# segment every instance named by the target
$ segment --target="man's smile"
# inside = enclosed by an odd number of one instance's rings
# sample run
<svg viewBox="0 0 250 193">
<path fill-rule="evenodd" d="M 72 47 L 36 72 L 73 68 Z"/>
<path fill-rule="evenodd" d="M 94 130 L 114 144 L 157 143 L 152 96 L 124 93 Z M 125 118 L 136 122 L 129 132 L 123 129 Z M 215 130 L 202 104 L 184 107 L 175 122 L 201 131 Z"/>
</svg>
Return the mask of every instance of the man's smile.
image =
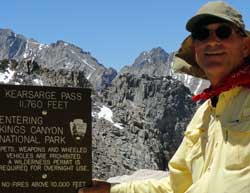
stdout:
<svg viewBox="0 0 250 193">
<path fill-rule="evenodd" d="M 223 51 L 208 51 L 210 52 L 205 52 L 204 55 L 209 56 L 214 56 L 223 55 L 226 53 Z"/>
</svg>

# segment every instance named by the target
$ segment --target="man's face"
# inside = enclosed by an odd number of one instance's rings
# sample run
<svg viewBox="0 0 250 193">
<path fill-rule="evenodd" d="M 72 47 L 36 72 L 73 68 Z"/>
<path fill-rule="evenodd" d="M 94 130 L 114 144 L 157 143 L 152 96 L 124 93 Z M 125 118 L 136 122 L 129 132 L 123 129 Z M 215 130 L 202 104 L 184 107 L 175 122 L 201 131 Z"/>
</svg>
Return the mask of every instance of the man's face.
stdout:
<svg viewBox="0 0 250 193">
<path fill-rule="evenodd" d="M 232 72 L 236 68 L 243 63 L 244 59 L 248 54 L 248 50 L 246 44 L 245 38 L 241 36 L 232 28 L 232 32 L 230 36 L 226 38 L 221 38 L 217 37 L 216 32 L 215 32 L 217 28 L 223 24 L 220 23 L 213 23 L 215 24 L 210 24 L 204 27 L 210 31 L 209 35 L 210 36 L 203 40 L 194 39 L 194 46 L 196 58 L 197 63 L 206 74 L 209 79 L 214 86 L 216 84 L 221 80 Z"/>
</svg>

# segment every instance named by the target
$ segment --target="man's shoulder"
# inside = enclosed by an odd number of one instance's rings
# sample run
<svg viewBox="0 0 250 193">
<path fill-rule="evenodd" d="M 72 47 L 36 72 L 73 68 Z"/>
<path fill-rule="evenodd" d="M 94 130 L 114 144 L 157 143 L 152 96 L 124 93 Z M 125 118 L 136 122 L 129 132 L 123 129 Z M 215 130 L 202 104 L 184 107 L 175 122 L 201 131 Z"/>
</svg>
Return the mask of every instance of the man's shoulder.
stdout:
<svg viewBox="0 0 250 193">
<path fill-rule="evenodd" d="M 241 120 L 243 115 L 245 120 L 246 111 L 247 112 L 249 112 L 249 118 L 247 119 L 250 119 L 250 89 L 248 88 L 242 88 L 237 96 L 236 95 L 230 104 L 229 103 L 228 111 L 224 113 L 227 113 L 225 114 L 231 113 L 232 115 L 230 117 L 236 118 Z"/>
<path fill-rule="evenodd" d="M 237 95 L 233 97 L 233 98 L 229 104 L 228 103 L 229 108 L 227 109 L 231 109 L 232 111 L 237 111 L 237 108 L 239 112 L 240 111 L 245 108 L 250 108 L 250 88 L 241 88 Z M 231 105 L 231 108 L 230 107 Z"/>
<path fill-rule="evenodd" d="M 240 91 L 239 96 L 244 97 L 246 101 L 247 100 L 248 100 L 250 96 L 250 85 L 249 88 L 242 88 Z"/>
</svg>

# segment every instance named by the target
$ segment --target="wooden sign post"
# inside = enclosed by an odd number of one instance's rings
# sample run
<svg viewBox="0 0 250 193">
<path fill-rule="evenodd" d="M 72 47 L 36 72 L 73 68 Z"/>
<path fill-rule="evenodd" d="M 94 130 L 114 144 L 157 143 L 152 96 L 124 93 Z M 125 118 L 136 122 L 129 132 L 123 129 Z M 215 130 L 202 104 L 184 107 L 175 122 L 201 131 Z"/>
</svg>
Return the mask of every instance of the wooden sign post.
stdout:
<svg viewBox="0 0 250 193">
<path fill-rule="evenodd" d="M 78 188 L 91 185 L 92 174 L 91 157 L 91 89 L 48 87 L 26 86 L 0 85 L 0 185 L 0 192 L 9 193 L 75 193 Z"/>
</svg>

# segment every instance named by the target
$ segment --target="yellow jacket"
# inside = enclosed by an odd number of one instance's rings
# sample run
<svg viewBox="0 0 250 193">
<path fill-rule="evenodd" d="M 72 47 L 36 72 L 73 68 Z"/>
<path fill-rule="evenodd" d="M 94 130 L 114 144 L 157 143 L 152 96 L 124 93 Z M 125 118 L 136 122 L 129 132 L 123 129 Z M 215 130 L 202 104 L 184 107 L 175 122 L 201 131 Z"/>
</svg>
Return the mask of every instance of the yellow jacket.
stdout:
<svg viewBox="0 0 250 193">
<path fill-rule="evenodd" d="M 183 140 L 177 151 L 169 163 L 169 170 L 170 174 L 168 178 L 165 178 L 159 181 L 153 180 L 141 181 L 116 185 L 111 189 L 111 193 L 250 193 L 250 89 L 238 87 L 220 94 L 216 108 L 212 107 L 210 100 L 207 100 L 197 111 L 188 126 Z"/>
</svg>

